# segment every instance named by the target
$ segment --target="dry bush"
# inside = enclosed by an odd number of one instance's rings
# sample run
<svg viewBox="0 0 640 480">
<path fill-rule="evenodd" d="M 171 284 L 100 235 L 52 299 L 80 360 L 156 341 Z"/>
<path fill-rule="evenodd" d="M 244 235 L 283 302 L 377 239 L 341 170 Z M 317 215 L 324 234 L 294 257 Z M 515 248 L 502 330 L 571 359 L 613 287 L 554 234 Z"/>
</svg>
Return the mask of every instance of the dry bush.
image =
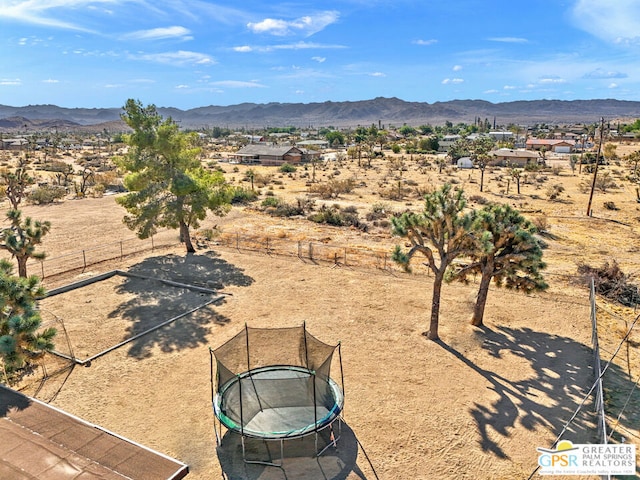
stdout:
<svg viewBox="0 0 640 480">
<path fill-rule="evenodd" d="M 579 281 L 584 284 L 588 285 L 593 278 L 596 292 L 611 300 L 615 301 L 627 307 L 636 307 L 640 302 L 640 293 L 637 286 L 629 282 L 630 276 L 625 274 L 620 268 L 615 258 L 611 263 L 606 262 L 600 267 L 592 267 L 583 263 L 578 264 Z"/>
<path fill-rule="evenodd" d="M 352 192 L 356 184 L 355 180 L 351 178 L 344 180 L 338 180 L 333 178 L 328 181 L 310 185 L 309 188 L 310 193 L 317 194 L 326 199 L 335 198 L 339 197 L 339 195 Z"/>
</svg>

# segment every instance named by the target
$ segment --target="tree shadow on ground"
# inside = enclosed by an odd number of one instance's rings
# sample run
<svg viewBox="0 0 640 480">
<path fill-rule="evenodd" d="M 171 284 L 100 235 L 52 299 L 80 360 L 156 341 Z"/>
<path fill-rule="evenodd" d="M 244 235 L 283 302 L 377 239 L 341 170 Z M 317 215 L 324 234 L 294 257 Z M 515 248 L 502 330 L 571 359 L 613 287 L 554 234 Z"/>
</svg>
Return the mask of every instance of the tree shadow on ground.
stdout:
<svg viewBox="0 0 640 480">
<path fill-rule="evenodd" d="M 375 478 L 375 474 L 366 474 L 371 469 L 367 464 L 362 467 L 357 464 L 359 449 L 358 441 L 352 429 L 343 421 L 339 440 L 335 448 L 331 445 L 321 456 L 316 457 L 315 435 L 310 435 L 301 438 L 285 440 L 283 446 L 283 464 L 281 468 L 272 466 L 245 463 L 243 460 L 241 438 L 239 434 L 228 431 L 223 437 L 217 452 L 224 478 L 228 480 L 272 480 L 295 479 L 322 480 L 343 480 L 347 478 L 357 478 L 364 480 Z M 280 441 L 266 441 L 250 438 L 245 438 L 246 459 L 250 460 L 273 461 L 281 463 Z M 321 448 L 331 442 L 324 430 L 320 435 L 318 444 Z"/>
<path fill-rule="evenodd" d="M 479 442 L 482 449 L 506 460 L 510 456 L 500 446 L 498 436 L 509 437 L 513 428 L 522 427 L 531 430 L 538 428 L 548 429 L 558 435 L 572 416 L 595 380 L 592 367 L 593 358 L 590 348 L 570 338 L 534 331 L 528 328 L 512 328 L 501 326 L 494 330 L 484 327 L 476 332 L 490 356 L 509 362 L 507 355 L 514 355 L 528 362 L 533 373 L 526 379 L 509 379 L 508 373 L 500 374 L 486 369 L 466 357 L 454 348 L 439 341 L 440 346 L 487 380 L 498 398 L 489 404 L 475 402 L 470 412 L 476 423 L 480 437 Z M 590 443 L 594 441 L 595 426 L 591 398 L 583 407 L 580 413 L 567 429 L 563 437 L 577 443 Z M 532 445 L 532 452 L 539 446 L 550 446 L 543 443 L 549 440 L 541 438 L 540 445 Z M 509 368 L 507 362 L 501 371 L 508 372 Z"/>
<path fill-rule="evenodd" d="M 213 304 L 204 305 L 220 296 L 180 286 L 168 285 L 156 279 L 168 280 L 182 284 L 219 290 L 231 285 L 238 286 L 250 286 L 254 280 L 237 267 L 223 260 L 213 252 L 197 255 L 188 254 L 184 256 L 170 255 L 147 258 L 128 269 L 128 273 L 144 276 L 148 278 L 126 277 L 123 283 L 116 289 L 116 293 L 134 295 L 132 299 L 122 303 L 108 315 L 112 317 L 121 317 L 131 322 L 125 338 L 131 338 L 175 317 L 180 317 L 147 335 L 143 335 L 131 342 L 128 354 L 135 358 L 144 358 L 150 356 L 153 348 L 158 347 L 164 352 L 171 352 L 207 344 L 207 339 L 213 325 L 226 325 L 230 319 L 216 312 Z"/>
</svg>

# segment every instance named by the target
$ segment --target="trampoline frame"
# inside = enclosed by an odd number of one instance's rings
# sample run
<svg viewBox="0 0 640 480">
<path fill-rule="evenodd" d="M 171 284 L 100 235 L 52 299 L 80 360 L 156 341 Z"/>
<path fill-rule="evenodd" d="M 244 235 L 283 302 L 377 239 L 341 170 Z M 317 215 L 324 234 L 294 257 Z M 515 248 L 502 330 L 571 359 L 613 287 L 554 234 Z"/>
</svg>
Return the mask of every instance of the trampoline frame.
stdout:
<svg viewBox="0 0 640 480">
<path fill-rule="evenodd" d="M 321 419 L 315 418 L 313 424 L 288 432 L 279 432 L 274 436 L 262 435 L 253 431 L 246 431 L 242 416 L 242 401 L 240 405 L 240 413 L 241 417 L 240 426 L 236 424 L 222 412 L 221 405 L 224 392 L 237 383 L 240 397 L 242 398 L 242 380 L 248 378 L 253 382 L 253 376 L 265 372 L 280 370 L 290 370 L 316 377 L 316 372 L 303 366 L 287 365 L 267 365 L 247 370 L 238 374 L 223 385 L 216 391 L 216 384 L 219 379 L 217 371 L 214 375 L 214 365 L 216 361 L 213 348 L 209 348 L 210 356 L 210 368 L 211 398 L 214 417 L 214 430 L 217 448 L 221 446 L 222 440 L 222 425 L 227 431 L 239 434 L 241 438 L 242 455 L 244 463 L 265 465 L 283 468 L 284 460 L 284 441 L 306 437 L 314 434 L 315 450 L 315 458 L 324 454 L 328 448 L 332 446 L 337 449 L 337 442 L 341 439 L 344 404 L 344 379 L 341 352 L 341 345 L 340 341 L 333 349 L 338 351 L 338 356 L 340 371 L 340 385 L 330 377 L 322 378 L 329 386 L 333 395 L 334 404 L 328 415 Z M 259 439 L 264 442 L 269 453 L 268 442 L 278 441 L 280 445 L 280 463 L 270 460 L 249 460 L 246 456 L 245 438 Z M 318 446 L 318 436 L 326 429 L 330 430 L 329 441 L 321 450 Z M 249 355 L 249 342 L 248 327 L 245 323 L 247 355 L 247 366 L 250 366 Z M 313 384 L 313 401 L 316 406 L 316 382 L 314 377 Z M 306 324 L 302 324 L 302 329 L 305 339 L 305 351 L 306 349 Z M 333 426 L 338 421 L 337 436 Z M 317 415 L 317 406 L 314 407 L 314 415 Z"/>
</svg>

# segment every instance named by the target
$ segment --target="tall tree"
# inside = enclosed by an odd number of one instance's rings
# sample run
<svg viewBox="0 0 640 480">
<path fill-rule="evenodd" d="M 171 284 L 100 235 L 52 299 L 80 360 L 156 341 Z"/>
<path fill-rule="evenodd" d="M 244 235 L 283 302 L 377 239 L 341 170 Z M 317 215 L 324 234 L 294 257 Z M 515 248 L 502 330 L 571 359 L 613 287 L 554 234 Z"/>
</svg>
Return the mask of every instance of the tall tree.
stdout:
<svg viewBox="0 0 640 480">
<path fill-rule="evenodd" d="M 430 339 L 435 340 L 439 338 L 438 331 L 441 290 L 446 271 L 454 259 L 465 252 L 470 242 L 469 235 L 472 219 L 472 215 L 463 213 L 466 203 L 463 190 L 454 190 L 450 184 L 445 184 L 441 189 L 425 195 L 425 205 L 422 213 L 407 212 L 399 217 L 392 218 L 393 233 L 408 239 L 411 245 L 409 250 L 405 252 L 399 245 L 395 247 L 392 258 L 406 269 L 410 271 L 410 264 L 416 253 L 420 253 L 427 258 L 427 266 L 434 274 L 434 279 L 429 330 L 425 335 Z"/>
<path fill-rule="evenodd" d="M 0 358 L 3 362 L 5 371 L 9 373 L 24 367 L 54 348 L 53 340 L 57 331 L 53 328 L 41 329 L 41 319 L 36 306 L 36 299 L 44 295 L 44 288 L 40 285 L 38 277 L 32 276 L 28 278 L 15 277 L 12 273 L 12 265 L 3 259 L 0 263 Z"/>
<path fill-rule="evenodd" d="M 199 150 L 194 144 L 194 135 L 181 132 L 178 126 L 171 118 L 165 119 L 158 113 L 154 105 L 143 107 L 139 101 L 128 99 L 121 117 L 134 132 L 127 137 L 129 148 L 128 154 L 116 163 L 128 173 L 123 183 L 130 193 L 115 200 L 128 211 L 123 222 L 141 238 L 147 238 L 155 233 L 158 227 L 179 228 L 181 241 L 185 243 L 187 252 L 195 252 L 190 236 L 190 229 L 198 227 L 209 211 L 222 216 L 230 209 L 231 194 L 222 173 L 205 171 L 198 160 Z"/>
<path fill-rule="evenodd" d="M 544 290 L 548 287 L 541 272 L 546 266 L 542 259 L 543 252 L 539 241 L 535 236 L 536 228 L 517 211 L 508 205 L 494 205 L 486 206 L 474 216 L 472 229 L 476 233 L 469 237 L 475 240 L 475 248 L 468 252 L 467 261 L 461 259 L 447 272 L 446 281 L 456 280 L 466 282 L 469 276 L 479 274 L 481 275 L 479 288 L 471 322 L 472 325 L 479 326 L 483 324 L 483 318 L 491 280 L 497 285 L 527 293 Z"/>
<path fill-rule="evenodd" d="M 44 252 L 36 252 L 36 246 L 42 243 L 42 238 L 50 231 L 51 225 L 49 221 L 44 221 L 32 220 L 29 216 L 22 220 L 22 214 L 20 210 L 11 209 L 7 213 L 7 217 L 11 224 L 10 226 L 5 228 L 0 231 L 0 248 L 8 251 L 17 262 L 18 266 L 18 273 L 20 277 L 27 277 L 27 262 L 29 258 L 44 259 L 46 255 Z"/>
</svg>

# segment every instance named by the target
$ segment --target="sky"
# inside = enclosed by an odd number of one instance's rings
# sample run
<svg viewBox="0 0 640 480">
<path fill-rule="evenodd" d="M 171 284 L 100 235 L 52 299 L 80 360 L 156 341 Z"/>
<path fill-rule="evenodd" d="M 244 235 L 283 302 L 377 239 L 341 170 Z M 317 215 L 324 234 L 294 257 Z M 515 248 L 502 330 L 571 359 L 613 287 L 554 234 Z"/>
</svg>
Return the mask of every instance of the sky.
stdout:
<svg viewBox="0 0 640 480">
<path fill-rule="evenodd" d="M 520 100 L 553 99 L 565 100 L 610 98 L 640 101 L 640 0 L 534 0 L 529 2 L 462 0 L 323 0 L 259 1 L 155 0 L 0 0 L 0 105 L 53 104 L 64 107 L 106 108 L 123 106 L 129 98 L 160 107 L 190 108 L 244 103 L 303 103 L 364 100 L 380 97 L 396 97 L 404 100 L 430 103 L 458 99 L 481 99 L 496 103 Z"/>
</svg>

